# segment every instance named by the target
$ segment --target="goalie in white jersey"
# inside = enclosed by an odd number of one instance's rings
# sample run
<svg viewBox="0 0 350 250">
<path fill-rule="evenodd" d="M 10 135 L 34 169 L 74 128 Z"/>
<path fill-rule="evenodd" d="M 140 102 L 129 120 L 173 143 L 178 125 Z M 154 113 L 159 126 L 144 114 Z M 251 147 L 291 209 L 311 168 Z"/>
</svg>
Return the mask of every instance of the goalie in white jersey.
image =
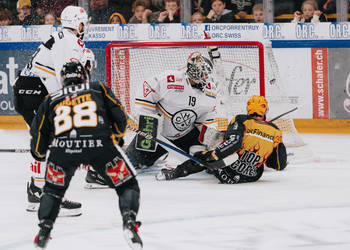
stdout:
<svg viewBox="0 0 350 250">
<path fill-rule="evenodd" d="M 21 114 L 29 127 L 30 127 L 39 106 L 42 102 L 47 94 L 54 92 L 62 88 L 60 73 L 63 65 L 70 61 L 80 61 L 83 57 L 83 51 L 85 46 L 82 40 L 88 22 L 88 18 L 87 14 L 83 8 L 75 6 L 67 6 L 61 13 L 62 30 L 57 32 L 53 32 L 49 39 L 41 44 L 34 53 L 25 67 L 19 74 L 15 81 L 13 89 L 14 95 L 14 103 L 16 111 Z M 38 207 L 40 196 L 42 192 L 40 187 L 44 184 L 45 167 L 39 162 L 33 160 L 30 167 L 32 173 L 31 182 L 27 184 L 28 202 L 27 211 L 36 211 Z M 69 215 L 73 216 L 80 215 L 80 203 L 71 202 L 67 200 L 63 200 L 61 210 L 61 214 Z"/>
<path fill-rule="evenodd" d="M 189 154 L 191 146 L 198 145 L 203 145 L 200 141 L 200 130 L 203 125 L 208 124 L 213 124 L 216 111 L 216 87 L 213 81 L 212 76 L 213 66 L 210 60 L 198 53 L 194 53 L 190 57 L 187 63 L 186 70 L 180 71 L 176 70 L 166 71 L 159 75 L 145 80 L 142 88 L 135 98 L 135 107 L 140 115 L 139 124 L 139 130 L 157 136 L 157 129 L 160 130 L 160 134 L 169 140 L 178 147 Z M 151 141 L 137 135 L 127 147 L 126 152 L 130 159 L 137 168 L 141 168 L 153 166 L 156 160 L 168 153 L 167 150 Z M 160 122 L 159 116 L 163 117 L 162 122 Z M 163 125 L 158 127 L 158 123 Z"/>
</svg>

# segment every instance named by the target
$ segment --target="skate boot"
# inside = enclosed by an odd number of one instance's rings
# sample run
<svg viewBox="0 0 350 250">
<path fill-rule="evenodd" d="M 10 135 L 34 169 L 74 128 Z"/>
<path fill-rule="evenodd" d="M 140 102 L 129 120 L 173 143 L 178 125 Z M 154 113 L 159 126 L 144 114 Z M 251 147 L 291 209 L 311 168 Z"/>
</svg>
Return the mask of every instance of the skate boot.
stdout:
<svg viewBox="0 0 350 250">
<path fill-rule="evenodd" d="M 87 189 L 95 189 L 104 188 L 108 188 L 108 186 L 104 179 L 96 172 L 92 170 L 88 170 L 87 173 L 85 180 L 86 182 L 84 187 Z"/>
<path fill-rule="evenodd" d="M 141 239 L 138 233 L 141 222 L 137 221 L 135 221 L 135 217 L 134 213 L 130 212 L 129 213 L 125 213 L 123 216 L 123 229 L 124 237 L 126 240 L 129 246 L 134 250 L 138 250 L 143 248 L 143 244 Z"/>
<path fill-rule="evenodd" d="M 158 181 L 168 180 L 172 180 L 178 178 L 178 176 L 176 170 L 177 169 L 172 170 L 168 169 L 161 169 L 161 171 L 155 176 Z"/>
<path fill-rule="evenodd" d="M 65 198 L 63 198 L 61 204 L 60 211 L 58 215 L 60 217 L 70 217 L 79 216 L 82 214 L 81 209 L 81 203 L 77 202 L 71 201 Z"/>
<path fill-rule="evenodd" d="M 31 177 L 31 183 L 27 182 L 27 189 L 28 205 L 26 211 L 32 212 L 36 212 L 38 210 L 40 203 L 40 198 L 42 194 L 42 189 L 36 186 L 35 186 L 33 177 Z"/>
<path fill-rule="evenodd" d="M 46 248 L 47 244 L 50 239 L 50 233 L 53 227 L 53 222 L 50 220 L 43 220 L 43 221 L 39 223 L 39 227 L 41 228 L 39 232 L 36 236 L 34 240 L 34 245 L 39 248 Z"/>
</svg>

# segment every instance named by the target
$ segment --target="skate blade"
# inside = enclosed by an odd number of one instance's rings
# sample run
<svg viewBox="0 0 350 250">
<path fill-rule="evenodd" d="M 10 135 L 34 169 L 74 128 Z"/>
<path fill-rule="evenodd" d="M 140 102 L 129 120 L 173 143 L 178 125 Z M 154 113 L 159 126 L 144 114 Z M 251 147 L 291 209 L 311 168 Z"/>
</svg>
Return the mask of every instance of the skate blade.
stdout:
<svg viewBox="0 0 350 250">
<path fill-rule="evenodd" d="M 31 212 L 37 212 L 39 208 L 40 203 L 29 203 L 26 209 L 26 211 Z"/>
<path fill-rule="evenodd" d="M 166 178 L 164 174 L 160 171 L 160 172 L 155 175 L 156 180 L 161 181 L 167 180 L 166 179 Z"/>
<path fill-rule="evenodd" d="M 125 240 L 126 240 L 131 249 L 136 250 L 140 250 L 144 247 L 142 247 L 142 243 L 138 242 L 133 242 L 132 239 L 134 236 L 133 232 L 132 231 L 128 229 L 124 229 L 123 231 Z"/>
<path fill-rule="evenodd" d="M 84 188 L 87 189 L 105 189 L 109 188 L 108 185 L 102 185 L 94 183 L 85 183 Z"/>
<path fill-rule="evenodd" d="M 59 213 L 58 216 L 59 217 L 76 217 L 82 215 L 81 208 L 73 209 L 71 209 L 61 208 Z"/>
</svg>

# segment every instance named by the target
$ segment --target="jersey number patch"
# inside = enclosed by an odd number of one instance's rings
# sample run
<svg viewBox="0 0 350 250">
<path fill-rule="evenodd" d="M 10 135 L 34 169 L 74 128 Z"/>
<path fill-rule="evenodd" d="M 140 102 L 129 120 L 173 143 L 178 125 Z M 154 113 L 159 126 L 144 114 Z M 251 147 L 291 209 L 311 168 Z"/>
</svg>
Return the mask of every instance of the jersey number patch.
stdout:
<svg viewBox="0 0 350 250">
<path fill-rule="evenodd" d="M 68 106 L 60 106 L 55 110 L 56 115 L 54 118 L 55 135 L 58 135 L 66 131 L 69 131 L 73 126 L 77 128 L 82 127 L 97 127 L 97 113 L 96 115 L 97 106 L 94 101 L 87 101 L 72 107 Z M 73 115 L 70 114 L 73 109 Z"/>
</svg>

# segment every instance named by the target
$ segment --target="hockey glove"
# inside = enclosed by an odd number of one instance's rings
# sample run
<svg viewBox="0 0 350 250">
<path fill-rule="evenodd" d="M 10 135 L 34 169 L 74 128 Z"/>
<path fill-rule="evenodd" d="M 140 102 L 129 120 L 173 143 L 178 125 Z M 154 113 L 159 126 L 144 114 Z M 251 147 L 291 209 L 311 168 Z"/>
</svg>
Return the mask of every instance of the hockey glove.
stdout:
<svg viewBox="0 0 350 250">
<path fill-rule="evenodd" d="M 32 156 L 36 161 L 43 162 L 45 161 L 46 157 L 40 157 L 35 154 L 31 149 L 30 152 Z"/>
<path fill-rule="evenodd" d="M 194 157 L 204 164 L 208 162 L 211 162 L 219 160 L 215 153 L 215 151 L 199 151 L 194 154 Z"/>
</svg>

